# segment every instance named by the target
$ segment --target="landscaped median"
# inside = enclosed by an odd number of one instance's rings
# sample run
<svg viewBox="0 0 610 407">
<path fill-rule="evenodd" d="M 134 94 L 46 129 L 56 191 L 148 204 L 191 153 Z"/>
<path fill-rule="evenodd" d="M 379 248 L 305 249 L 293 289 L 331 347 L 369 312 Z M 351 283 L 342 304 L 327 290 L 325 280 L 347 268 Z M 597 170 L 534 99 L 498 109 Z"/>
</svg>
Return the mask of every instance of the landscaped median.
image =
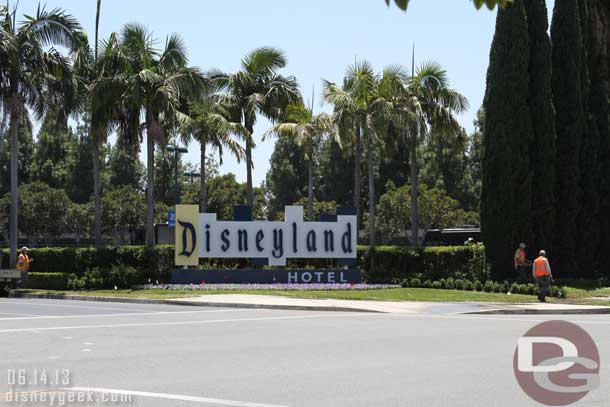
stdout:
<svg viewBox="0 0 610 407">
<path fill-rule="evenodd" d="M 254 285 L 216 285 L 194 286 L 151 286 L 134 289 L 100 290 L 17 290 L 12 294 L 18 296 L 23 294 L 34 295 L 66 296 L 107 297 L 157 299 L 175 299 L 222 294 L 256 295 L 277 296 L 293 298 L 314 299 L 364 300 L 373 301 L 415 301 L 438 302 L 485 302 L 508 303 L 528 303 L 536 301 L 536 297 L 531 295 L 496 293 L 492 292 L 421 288 L 404 288 L 397 286 L 358 285 L 341 287 L 337 285 L 326 287 L 315 285 L 311 287 L 293 285 L 289 287 L 282 285 L 273 285 L 266 287 Z M 557 303 L 599 305 L 609 305 L 608 300 L 598 299 L 591 299 L 595 297 L 610 296 L 610 289 L 591 290 L 566 288 L 566 298 L 549 298 L 549 302 Z"/>
</svg>

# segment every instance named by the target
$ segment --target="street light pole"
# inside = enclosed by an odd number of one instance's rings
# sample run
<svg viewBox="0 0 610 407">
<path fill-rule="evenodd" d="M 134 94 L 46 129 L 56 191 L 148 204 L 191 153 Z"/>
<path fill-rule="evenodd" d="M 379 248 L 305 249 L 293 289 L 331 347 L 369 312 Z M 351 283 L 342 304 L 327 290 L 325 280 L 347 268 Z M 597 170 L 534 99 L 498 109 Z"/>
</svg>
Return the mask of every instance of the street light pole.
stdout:
<svg viewBox="0 0 610 407">
<path fill-rule="evenodd" d="M 176 204 L 180 204 L 180 198 L 178 184 L 178 159 L 180 153 L 186 153 L 189 151 L 185 148 L 172 144 L 168 144 L 167 150 L 174 153 L 174 178 L 175 198 Z"/>
</svg>

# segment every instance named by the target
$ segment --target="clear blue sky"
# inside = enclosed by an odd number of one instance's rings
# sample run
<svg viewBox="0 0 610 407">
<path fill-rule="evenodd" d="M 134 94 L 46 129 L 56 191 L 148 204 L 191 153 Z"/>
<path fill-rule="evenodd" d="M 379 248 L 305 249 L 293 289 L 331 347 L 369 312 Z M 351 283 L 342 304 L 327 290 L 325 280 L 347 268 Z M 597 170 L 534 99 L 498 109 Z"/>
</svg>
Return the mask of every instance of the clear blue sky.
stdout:
<svg viewBox="0 0 610 407">
<path fill-rule="evenodd" d="M 190 63 L 204 69 L 217 68 L 230 73 L 238 68 L 240 60 L 250 50 L 264 45 L 282 49 L 288 56 L 288 65 L 283 73 L 297 77 L 305 97 L 309 99 L 314 86 L 317 110 L 329 110 L 328 106 L 320 106 L 321 78 L 341 83 L 346 67 L 357 58 L 366 58 L 379 70 L 387 64 L 402 64 L 410 67 L 412 45 L 415 44 L 416 62 L 433 59 L 447 69 L 452 86 L 467 96 L 472 108 L 460 118 L 462 125 L 469 131 L 484 94 L 489 51 L 494 29 L 495 13 L 483 8 L 477 12 L 469 0 L 413 0 L 406 14 L 394 6 L 387 8 L 383 0 L 243 0 L 236 1 L 201 0 L 102 0 L 100 35 L 102 39 L 128 22 L 139 22 L 148 26 L 159 39 L 162 47 L 165 36 L 173 32 L 180 33 L 188 46 Z M 95 20 L 95 0 L 46 0 L 46 8 L 62 7 L 77 17 L 92 39 Z M 274 141 L 260 142 L 260 136 L 270 126 L 266 120 L 259 120 L 255 129 L 258 146 L 254 153 L 254 181 L 257 186 L 265 179 Z M 241 181 L 245 181 L 245 166 L 237 164 L 227 153 L 221 172 L 234 172 Z M 19 13 L 34 13 L 38 0 L 20 0 Z M 198 144 L 191 143 L 186 160 L 198 164 Z"/>
</svg>

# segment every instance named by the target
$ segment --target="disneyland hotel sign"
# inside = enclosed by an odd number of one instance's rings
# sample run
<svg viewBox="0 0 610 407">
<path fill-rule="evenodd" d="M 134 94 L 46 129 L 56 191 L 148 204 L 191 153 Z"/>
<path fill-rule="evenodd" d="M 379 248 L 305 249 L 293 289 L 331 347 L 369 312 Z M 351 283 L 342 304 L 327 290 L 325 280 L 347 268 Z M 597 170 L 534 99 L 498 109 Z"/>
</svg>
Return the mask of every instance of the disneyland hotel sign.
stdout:
<svg viewBox="0 0 610 407">
<path fill-rule="evenodd" d="M 268 259 L 268 264 L 274 266 L 285 266 L 287 258 L 304 258 L 355 259 L 357 255 L 356 245 L 357 219 L 355 215 L 336 215 L 336 221 L 328 222 L 303 222 L 303 206 L 285 206 L 285 221 L 218 221 L 215 213 L 200 213 L 196 205 L 177 205 L 176 209 L 175 250 L 175 264 L 179 266 L 197 266 L 200 258 L 261 258 Z"/>
</svg>

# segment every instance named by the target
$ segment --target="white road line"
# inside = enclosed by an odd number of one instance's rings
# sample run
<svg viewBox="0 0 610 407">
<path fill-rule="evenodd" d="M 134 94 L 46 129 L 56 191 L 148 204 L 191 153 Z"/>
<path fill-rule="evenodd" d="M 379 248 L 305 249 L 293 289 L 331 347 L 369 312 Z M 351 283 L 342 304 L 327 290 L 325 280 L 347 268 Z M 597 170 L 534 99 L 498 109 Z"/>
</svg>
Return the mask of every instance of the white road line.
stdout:
<svg viewBox="0 0 610 407">
<path fill-rule="evenodd" d="M 57 307 L 82 308 L 95 309 L 105 309 L 119 311 L 140 311 L 144 312 L 151 311 L 148 309 L 127 308 L 109 307 L 88 306 L 80 305 L 56 304 L 51 302 L 47 303 L 41 303 L 25 301 L 24 302 L 8 301 L 0 301 L 0 305 L 3 304 L 7 304 L 28 305 L 48 307 L 52 306 Z M 163 305 L 162 303 L 158 305 Z"/>
<path fill-rule="evenodd" d="M 18 313 L 14 313 L 0 312 L 0 315 L 10 315 L 26 317 L 37 317 L 41 315 L 34 314 Z M 5 320 L 14 319 L 16 318 L 0 318 L 0 320 Z"/>
<path fill-rule="evenodd" d="M 233 312 L 251 312 L 256 310 L 250 309 L 215 309 L 211 310 L 180 311 L 143 312 L 131 313 L 100 314 L 76 315 L 62 315 L 40 316 L 5 318 L 0 318 L 0 321 L 27 320 L 50 319 L 86 318 L 97 317 L 109 317 L 132 316 L 168 315 L 177 314 L 175 315 L 187 314 L 210 313 Z"/>
<path fill-rule="evenodd" d="M 131 327 L 162 326 L 193 325 L 220 323 L 262 321 L 283 320 L 299 319 L 318 318 L 332 318 L 358 315 L 365 316 L 380 315 L 372 313 L 330 313 L 328 314 L 300 315 L 276 317 L 248 318 L 223 319 L 213 320 L 186 321 L 172 322 L 141 323 L 119 324 L 97 325 L 68 326 L 52 327 L 30 328 L 21 328 L 0 330 L 0 333 L 9 333 L 22 332 L 43 331 L 68 330 L 87 329 L 99 329 Z"/>
<path fill-rule="evenodd" d="M 288 407 L 284 406 L 264 403 L 258 403 L 242 401 L 213 398 L 171 394 L 124 390 L 99 388 L 74 387 L 70 388 L 64 388 L 63 391 L 76 391 L 111 394 L 144 397 L 161 399 L 185 401 L 237 407 Z"/>
</svg>

